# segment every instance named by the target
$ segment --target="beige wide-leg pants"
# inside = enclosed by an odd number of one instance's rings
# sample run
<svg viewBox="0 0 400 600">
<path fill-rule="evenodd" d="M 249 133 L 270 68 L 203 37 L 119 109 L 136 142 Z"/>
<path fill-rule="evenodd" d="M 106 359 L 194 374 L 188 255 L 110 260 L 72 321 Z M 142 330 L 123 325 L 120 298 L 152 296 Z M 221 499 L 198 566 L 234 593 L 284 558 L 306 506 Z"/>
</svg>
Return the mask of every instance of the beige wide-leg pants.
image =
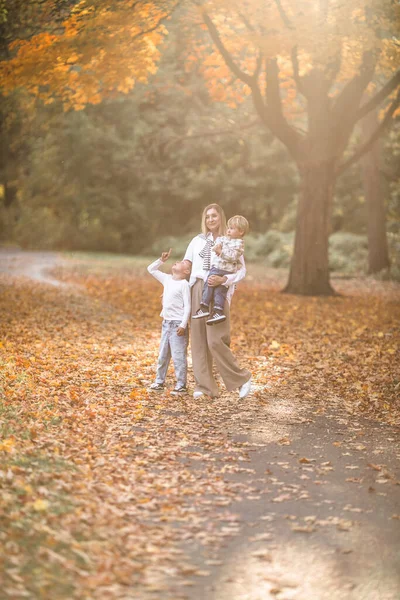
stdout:
<svg viewBox="0 0 400 600">
<path fill-rule="evenodd" d="M 225 321 L 210 326 L 206 324 L 207 318 L 197 319 L 191 319 L 191 345 L 193 372 L 196 384 L 196 390 L 212 397 L 218 396 L 219 392 L 218 387 L 212 372 L 213 361 L 228 391 L 235 390 L 248 381 L 251 375 L 247 369 L 240 368 L 230 348 L 230 317 L 229 304 L 226 300 L 224 312 L 227 318 Z M 192 302 L 192 315 L 199 309 L 204 283 L 202 279 L 197 279 L 192 288 L 191 296 Z"/>
</svg>

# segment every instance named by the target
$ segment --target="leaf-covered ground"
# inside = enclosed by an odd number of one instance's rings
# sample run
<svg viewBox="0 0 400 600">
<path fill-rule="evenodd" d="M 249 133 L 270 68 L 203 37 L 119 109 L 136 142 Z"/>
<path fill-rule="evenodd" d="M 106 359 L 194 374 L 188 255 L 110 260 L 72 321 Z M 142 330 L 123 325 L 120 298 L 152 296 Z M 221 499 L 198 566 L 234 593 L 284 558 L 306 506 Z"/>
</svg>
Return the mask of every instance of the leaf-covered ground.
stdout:
<svg viewBox="0 0 400 600">
<path fill-rule="evenodd" d="M 56 264 L 51 274 L 65 285 L 44 282 L 34 254 L 4 257 L 0 285 L 1 343 L 0 540 L 3 553 L 1 594 L 6 598 L 117 599 L 265 600 L 318 599 L 332 599 L 395 600 L 400 593 L 399 565 L 400 491 L 395 460 L 399 452 L 398 438 L 400 382 L 399 357 L 400 286 L 366 279 L 333 280 L 341 296 L 330 298 L 306 298 L 279 294 L 286 274 L 253 267 L 234 297 L 232 346 L 242 364 L 251 368 L 255 384 L 254 394 L 242 401 L 222 389 L 219 400 L 197 403 L 191 398 L 149 393 L 146 386 L 153 381 L 159 339 L 161 286 L 146 273 L 144 260 L 79 255 Z"/>
</svg>

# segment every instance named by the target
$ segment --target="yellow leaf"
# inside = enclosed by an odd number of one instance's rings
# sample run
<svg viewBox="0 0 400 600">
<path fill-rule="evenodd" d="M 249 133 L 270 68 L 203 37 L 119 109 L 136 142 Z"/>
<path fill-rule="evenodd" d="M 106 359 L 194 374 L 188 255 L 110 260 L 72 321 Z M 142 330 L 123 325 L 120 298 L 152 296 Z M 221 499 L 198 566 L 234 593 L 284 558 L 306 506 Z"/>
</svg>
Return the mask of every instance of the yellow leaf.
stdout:
<svg viewBox="0 0 400 600">
<path fill-rule="evenodd" d="M 49 506 L 49 502 L 46 500 L 41 499 L 37 499 L 33 504 L 32 506 L 34 510 L 38 512 L 45 511 L 47 510 Z"/>
<path fill-rule="evenodd" d="M 13 438 L 8 438 L 6 439 L 0 443 L 0 451 L 2 450 L 6 452 L 11 452 L 13 449 L 15 445 L 15 439 Z"/>
</svg>

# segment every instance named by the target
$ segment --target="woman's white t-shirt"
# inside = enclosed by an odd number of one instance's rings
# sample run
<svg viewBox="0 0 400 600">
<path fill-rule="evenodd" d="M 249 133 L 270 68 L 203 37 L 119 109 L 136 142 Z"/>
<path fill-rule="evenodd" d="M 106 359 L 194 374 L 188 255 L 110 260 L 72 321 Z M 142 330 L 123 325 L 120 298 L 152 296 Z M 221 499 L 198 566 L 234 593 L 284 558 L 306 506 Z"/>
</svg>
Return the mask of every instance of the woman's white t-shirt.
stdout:
<svg viewBox="0 0 400 600">
<path fill-rule="evenodd" d="M 208 239 L 213 239 L 211 232 L 206 236 L 200 234 L 193 238 L 189 244 L 185 253 L 184 260 L 189 260 L 192 264 L 192 269 L 189 283 L 191 287 L 195 282 L 198 278 L 206 280 L 210 271 L 203 269 L 203 259 L 199 254 L 204 247 Z M 243 279 L 246 274 L 245 262 L 243 256 L 239 258 L 240 265 L 236 273 L 230 275 L 226 275 L 227 279 L 226 283 L 222 284 L 228 287 L 227 297 L 228 303 L 231 300 L 235 287 L 234 285 Z"/>
</svg>

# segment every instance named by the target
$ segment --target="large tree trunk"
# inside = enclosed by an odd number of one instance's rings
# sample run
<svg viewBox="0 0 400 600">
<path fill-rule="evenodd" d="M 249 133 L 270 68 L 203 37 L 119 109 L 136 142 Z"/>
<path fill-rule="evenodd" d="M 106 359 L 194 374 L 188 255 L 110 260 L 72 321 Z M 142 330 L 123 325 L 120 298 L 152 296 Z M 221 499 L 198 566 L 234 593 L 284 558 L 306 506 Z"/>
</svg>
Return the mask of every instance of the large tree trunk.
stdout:
<svg viewBox="0 0 400 600">
<path fill-rule="evenodd" d="M 363 157 L 361 165 L 362 171 L 362 178 L 367 210 L 368 259 L 368 273 L 376 273 L 390 266 L 386 229 L 386 220 L 384 196 L 380 170 L 381 148 L 381 141 L 377 140 L 371 150 Z M 373 111 L 362 120 L 362 134 L 364 141 L 368 140 L 379 123 L 376 111 Z"/>
<path fill-rule="evenodd" d="M 297 218 L 294 250 L 288 283 L 284 291 L 290 293 L 305 295 L 331 295 L 335 293 L 330 284 L 329 277 L 328 243 L 330 226 L 333 191 L 335 177 L 333 160 L 316 164 L 309 164 L 300 168 L 301 182 L 301 187 Z"/>
</svg>

